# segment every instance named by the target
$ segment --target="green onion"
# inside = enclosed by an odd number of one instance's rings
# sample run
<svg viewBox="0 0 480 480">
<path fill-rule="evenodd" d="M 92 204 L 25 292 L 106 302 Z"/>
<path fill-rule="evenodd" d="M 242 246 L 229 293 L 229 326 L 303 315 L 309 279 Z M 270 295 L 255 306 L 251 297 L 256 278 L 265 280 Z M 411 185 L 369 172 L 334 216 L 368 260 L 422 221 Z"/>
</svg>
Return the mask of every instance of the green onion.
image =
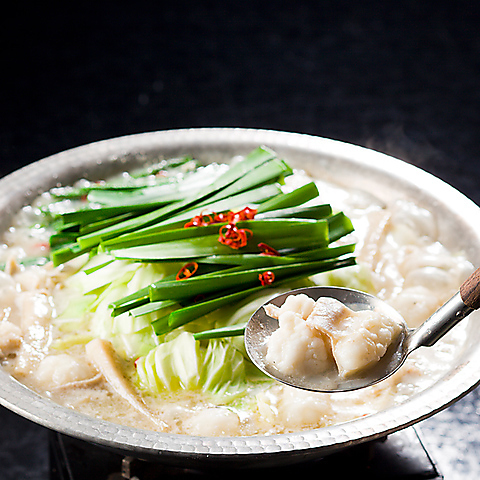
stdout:
<svg viewBox="0 0 480 480">
<path fill-rule="evenodd" d="M 132 294 L 122 298 L 110 304 L 110 308 L 112 308 L 112 316 L 116 316 L 128 311 L 146 304 L 150 302 L 149 291 L 149 286 L 143 288 Z"/>
<path fill-rule="evenodd" d="M 173 301 L 159 301 L 157 302 L 150 302 L 138 307 L 129 310 L 130 315 L 137 317 L 157 312 L 167 308 L 169 308 L 179 304 Z"/>
<path fill-rule="evenodd" d="M 330 205 L 317 203 L 319 193 L 315 183 L 311 182 L 285 193 L 282 186 L 284 178 L 293 173 L 292 169 L 272 151 L 260 146 L 244 158 L 226 169 L 214 167 L 211 183 L 205 183 L 211 173 L 208 166 L 179 177 L 150 178 L 151 173 L 163 168 L 161 162 L 152 170 L 147 169 L 112 181 L 88 185 L 84 188 L 51 192 L 61 198 L 70 198 L 80 194 L 87 197 L 87 202 L 77 202 L 79 207 L 63 214 L 51 214 L 55 231 L 50 240 L 53 263 L 58 265 L 90 251 L 91 260 L 84 272 L 89 275 L 119 260 L 144 263 L 165 262 L 173 265 L 168 271 L 180 269 L 179 275 L 170 275 L 110 303 L 111 313 L 115 317 L 127 312 L 132 316 L 151 323 L 156 334 L 163 335 L 207 314 L 250 296 L 269 286 L 272 280 L 277 287 L 280 283 L 297 281 L 318 273 L 355 264 L 353 244 L 334 244 L 354 230 L 351 221 L 341 212 L 334 214 Z M 243 211 L 245 205 L 257 211 L 253 219 L 236 221 L 233 227 L 225 222 L 184 228 L 193 217 Z M 244 324 L 195 333 L 195 340 L 243 335 Z M 225 234 L 228 228 L 234 233 L 243 232 L 245 242 L 228 244 Z M 194 270 L 183 270 L 185 264 L 196 265 Z"/>
<path fill-rule="evenodd" d="M 108 227 L 88 235 L 81 236 L 77 240 L 81 248 L 90 248 L 97 245 L 102 241 L 116 236 L 125 233 L 152 225 L 175 214 L 186 208 L 196 204 L 205 205 L 202 203 L 206 198 L 232 184 L 236 181 L 240 181 L 242 176 L 248 173 L 254 185 L 257 185 L 255 177 L 251 175 L 252 170 L 275 157 L 274 153 L 264 149 L 257 149 L 245 158 L 244 162 L 239 162 L 218 178 L 209 186 L 200 191 L 195 193 L 194 197 L 188 197 L 182 201 L 174 203 L 141 215 L 116 225 L 112 227 Z M 242 185 L 244 190 L 248 190 L 247 185 Z M 227 193 L 222 199 L 228 197 Z M 276 164 L 271 166 L 276 169 Z"/>
<path fill-rule="evenodd" d="M 264 273 L 264 268 L 255 268 L 246 270 L 229 272 L 228 269 L 216 274 L 193 277 L 180 281 L 168 281 L 162 280 L 151 285 L 149 289 L 150 301 L 173 299 L 179 300 L 183 299 L 211 293 L 220 289 L 231 289 L 236 287 L 240 289 L 251 288 L 259 283 L 259 274 Z M 304 262 L 287 265 L 279 265 L 268 268 L 275 276 L 279 280 L 292 277 L 297 276 L 301 273 L 306 277 L 317 273 L 355 264 L 352 258 L 348 258 L 343 260 L 322 260 L 314 262 Z"/>
<path fill-rule="evenodd" d="M 226 255 L 236 253 L 233 249 L 219 242 L 219 227 L 224 224 L 201 227 L 167 231 L 150 237 L 141 238 L 132 243 L 142 243 L 141 245 L 117 250 L 115 249 L 107 249 L 116 259 L 130 259 L 140 261 L 149 261 L 190 259 L 214 255 Z M 271 220 L 238 222 L 238 228 L 249 228 L 253 232 L 252 241 L 240 251 L 247 253 L 256 252 L 261 253 L 256 244 L 266 242 L 275 249 L 284 248 L 305 248 L 311 245 L 314 238 L 315 246 L 325 246 L 328 242 L 328 225 L 326 221 L 304 220 Z M 208 234 L 213 230 L 215 234 Z"/>
<path fill-rule="evenodd" d="M 283 209 L 291 207 L 295 207 L 304 203 L 317 197 L 319 193 L 314 181 L 309 183 L 281 196 L 275 197 L 263 203 L 258 209 L 258 213 L 269 212 L 267 211 Z"/>
<path fill-rule="evenodd" d="M 79 235 L 82 236 L 95 231 L 114 225 L 130 218 L 133 216 L 133 212 L 130 211 L 123 214 L 96 221 L 95 222 L 86 224 L 81 226 L 79 231 Z"/>
<path fill-rule="evenodd" d="M 190 156 L 177 159 L 173 159 L 163 160 L 150 166 L 137 169 L 128 174 L 124 174 L 119 177 L 108 182 L 93 182 L 81 187 L 65 186 L 67 187 L 56 187 L 49 190 L 52 197 L 59 199 L 74 199 L 86 197 L 90 192 L 96 192 L 100 191 L 104 192 L 121 193 L 142 189 L 154 185 L 161 185 L 170 182 L 170 178 L 161 176 L 155 177 L 160 172 L 175 169 L 191 162 L 193 168 L 197 164 Z"/>
<path fill-rule="evenodd" d="M 240 336 L 244 334 L 246 323 L 234 325 L 231 326 L 221 327 L 214 329 L 197 332 L 193 334 L 195 340 L 207 340 L 212 339 L 229 337 L 236 336 Z"/>
<path fill-rule="evenodd" d="M 266 185 L 213 203 L 194 207 L 183 211 L 164 220 L 160 221 L 153 225 L 129 233 L 123 234 L 109 240 L 102 241 L 102 245 L 110 247 L 116 245 L 121 245 L 123 241 L 127 243 L 134 238 L 141 238 L 146 235 L 174 228 L 183 228 L 188 221 L 195 216 L 201 214 L 205 211 L 223 212 L 229 210 L 233 210 L 241 208 L 247 204 L 255 204 L 263 202 L 267 199 L 277 195 L 281 195 L 281 191 L 277 185 Z"/>
<path fill-rule="evenodd" d="M 330 205 L 326 204 L 317 204 L 319 205 L 293 207 L 289 208 L 283 208 L 261 212 L 257 214 L 255 218 L 259 220 L 271 218 L 288 218 L 311 219 L 320 219 L 328 217 L 332 214 L 332 209 Z"/>
<path fill-rule="evenodd" d="M 262 286 L 257 286 L 252 288 L 229 294 L 203 302 L 199 302 L 183 308 L 173 311 L 168 318 L 168 326 L 173 329 L 183 325 L 196 319 L 219 308 L 226 306 L 244 298 L 262 289 Z"/>
<path fill-rule="evenodd" d="M 75 243 L 71 243 L 60 248 L 56 250 L 53 250 L 51 255 L 54 265 L 57 266 L 67 262 L 85 253 L 89 252 L 92 248 L 83 248 Z"/>
<path fill-rule="evenodd" d="M 346 235 L 354 230 L 353 225 L 350 219 L 342 212 L 340 212 L 332 216 L 327 219 L 329 226 L 329 238 L 330 242 L 334 242 Z"/>
</svg>

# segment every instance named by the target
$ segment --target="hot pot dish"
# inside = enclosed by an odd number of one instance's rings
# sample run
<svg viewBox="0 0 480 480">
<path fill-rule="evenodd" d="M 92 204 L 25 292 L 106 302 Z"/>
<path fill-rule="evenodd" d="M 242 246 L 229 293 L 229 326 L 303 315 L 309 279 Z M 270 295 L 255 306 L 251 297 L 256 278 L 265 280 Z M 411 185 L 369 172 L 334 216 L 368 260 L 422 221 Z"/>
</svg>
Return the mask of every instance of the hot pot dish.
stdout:
<svg viewBox="0 0 480 480">
<path fill-rule="evenodd" d="M 253 312 L 272 296 L 293 288 L 317 284 L 345 286 L 372 293 L 396 308 L 410 328 L 418 326 L 455 292 L 476 266 L 480 237 L 478 208 L 449 186 L 414 167 L 372 151 L 332 141 L 288 133 L 234 129 L 201 129 L 152 133 L 100 142 L 50 157 L 2 180 L 2 242 L 0 252 L 0 354 L 3 384 L 2 403 L 30 419 L 60 431 L 110 447 L 173 460 L 187 457 L 193 461 L 236 460 L 245 455 L 269 461 L 292 461 L 300 456 L 321 455 L 350 444 L 382 436 L 433 414 L 473 388 L 479 380 L 470 363 L 480 354 L 471 333 L 477 315 L 457 326 L 434 347 L 418 349 L 395 375 L 372 387 L 347 393 L 324 394 L 294 389 L 263 376 L 250 361 L 243 346 L 243 328 Z"/>
</svg>

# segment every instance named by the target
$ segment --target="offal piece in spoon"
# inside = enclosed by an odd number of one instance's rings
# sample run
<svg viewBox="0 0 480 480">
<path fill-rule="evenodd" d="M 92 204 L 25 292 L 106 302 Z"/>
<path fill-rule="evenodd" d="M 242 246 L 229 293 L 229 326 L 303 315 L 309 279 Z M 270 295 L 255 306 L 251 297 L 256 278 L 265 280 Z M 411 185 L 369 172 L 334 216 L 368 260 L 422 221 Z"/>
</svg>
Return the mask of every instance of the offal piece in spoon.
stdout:
<svg viewBox="0 0 480 480">
<path fill-rule="evenodd" d="M 316 301 L 303 294 L 289 296 L 281 307 L 270 304 L 265 306 L 266 314 L 279 320 L 279 327 L 270 337 L 267 344 L 266 362 L 284 374 L 305 376 L 318 374 L 336 369 L 341 377 L 349 377 L 371 367 L 384 356 L 388 348 L 402 331 L 402 325 L 378 310 L 366 310 L 354 311 L 336 299 L 329 297 L 321 297 Z"/>
</svg>

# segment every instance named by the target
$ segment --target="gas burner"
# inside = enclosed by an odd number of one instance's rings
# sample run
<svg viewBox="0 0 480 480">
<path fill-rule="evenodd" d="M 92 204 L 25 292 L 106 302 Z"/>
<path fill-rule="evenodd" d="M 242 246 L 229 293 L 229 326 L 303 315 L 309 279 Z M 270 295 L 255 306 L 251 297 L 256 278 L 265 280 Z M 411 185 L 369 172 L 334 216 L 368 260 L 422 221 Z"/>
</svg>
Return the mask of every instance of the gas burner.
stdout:
<svg viewBox="0 0 480 480">
<path fill-rule="evenodd" d="M 265 479 L 265 474 L 294 475 L 298 477 L 321 473 L 322 477 L 329 478 L 368 478 L 372 480 L 423 480 L 428 479 L 439 480 L 443 478 L 427 451 L 417 431 L 413 426 L 385 438 L 349 448 L 321 459 L 313 460 L 293 465 L 263 469 L 249 469 L 242 472 L 252 480 L 259 478 Z M 170 466 L 113 453 L 103 448 L 54 432 L 50 432 L 50 480 L 149 480 L 188 479 L 193 478 L 224 479 L 226 475 L 232 476 L 232 472 L 224 469 L 199 470 Z"/>
</svg>

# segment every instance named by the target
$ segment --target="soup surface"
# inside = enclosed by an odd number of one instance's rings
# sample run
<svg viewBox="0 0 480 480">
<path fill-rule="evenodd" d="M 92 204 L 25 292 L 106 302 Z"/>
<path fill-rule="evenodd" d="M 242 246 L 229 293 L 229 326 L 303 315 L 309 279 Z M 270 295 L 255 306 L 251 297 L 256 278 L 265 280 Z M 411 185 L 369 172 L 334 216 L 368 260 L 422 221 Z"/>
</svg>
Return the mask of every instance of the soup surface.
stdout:
<svg viewBox="0 0 480 480">
<path fill-rule="evenodd" d="M 465 340 L 465 325 L 459 325 L 433 347 L 418 349 L 395 375 L 374 386 L 353 392 L 329 394 L 302 391 L 276 382 L 260 374 L 246 356 L 241 328 L 258 306 L 277 294 L 295 287 L 314 284 L 347 286 L 375 294 L 395 308 L 412 328 L 419 325 L 454 294 L 473 269 L 462 252 L 450 251 L 439 242 L 436 220 L 432 213 L 403 198 L 386 205 L 369 192 L 347 189 L 300 171 L 290 171 L 276 159 L 279 175 L 254 187 L 265 196 L 238 197 L 239 192 L 231 192 L 216 214 L 208 202 L 188 212 L 160 238 L 152 228 L 139 237 L 151 236 L 151 242 L 139 245 L 134 237 L 104 236 L 98 244 L 88 244 L 100 228 L 108 230 L 139 215 L 147 215 L 194 197 L 231 172 L 229 165 L 198 166 L 192 159 L 160 163 L 136 175 L 131 172 L 95 185 L 83 179 L 74 186 L 48 192 L 18 213 L 11 228 L 4 234 L 0 252 L 0 356 L 3 368 L 24 384 L 55 401 L 85 414 L 118 423 L 151 430 L 205 436 L 273 434 L 299 431 L 339 423 L 379 411 L 399 403 L 437 381 L 451 367 Z M 331 246 L 339 255 L 328 268 L 309 260 L 312 271 L 308 278 L 283 277 L 282 263 L 306 262 L 304 254 L 316 240 L 295 228 L 314 228 L 320 238 L 327 222 Z M 275 188 L 283 196 L 313 184 L 317 187 L 317 195 L 298 205 L 265 207 L 277 194 L 265 193 L 265 188 Z M 249 262 L 248 274 L 258 276 L 256 283 L 228 283 L 231 261 L 245 252 L 240 262 Z M 78 227 L 74 215 L 70 224 L 61 216 L 81 210 L 82 245 L 71 248 L 69 234 Z M 186 238 L 194 228 L 216 231 L 206 254 L 206 237 Z M 333 211 L 318 222 L 309 208 L 329 204 Z M 291 222 L 280 224 L 278 236 L 258 230 L 278 219 Z M 205 278 L 218 280 L 211 291 L 204 292 Z M 301 222 L 291 216 L 291 209 L 304 208 Z M 336 239 L 333 229 L 340 218 L 344 231 Z M 356 263 L 345 259 L 354 242 Z M 212 220 L 219 211 L 238 216 Z M 188 297 L 179 297 L 178 289 L 188 285 Z M 241 165 L 245 158 L 235 158 L 230 165 Z M 204 310 L 210 300 L 220 302 Z M 206 198 L 212 199 L 218 193 L 211 191 Z M 347 230 L 350 218 L 355 231 Z M 334 216 L 342 211 L 348 219 Z M 100 210 L 111 216 L 98 217 Z M 257 239 L 251 252 L 252 238 Z"/>
</svg>

